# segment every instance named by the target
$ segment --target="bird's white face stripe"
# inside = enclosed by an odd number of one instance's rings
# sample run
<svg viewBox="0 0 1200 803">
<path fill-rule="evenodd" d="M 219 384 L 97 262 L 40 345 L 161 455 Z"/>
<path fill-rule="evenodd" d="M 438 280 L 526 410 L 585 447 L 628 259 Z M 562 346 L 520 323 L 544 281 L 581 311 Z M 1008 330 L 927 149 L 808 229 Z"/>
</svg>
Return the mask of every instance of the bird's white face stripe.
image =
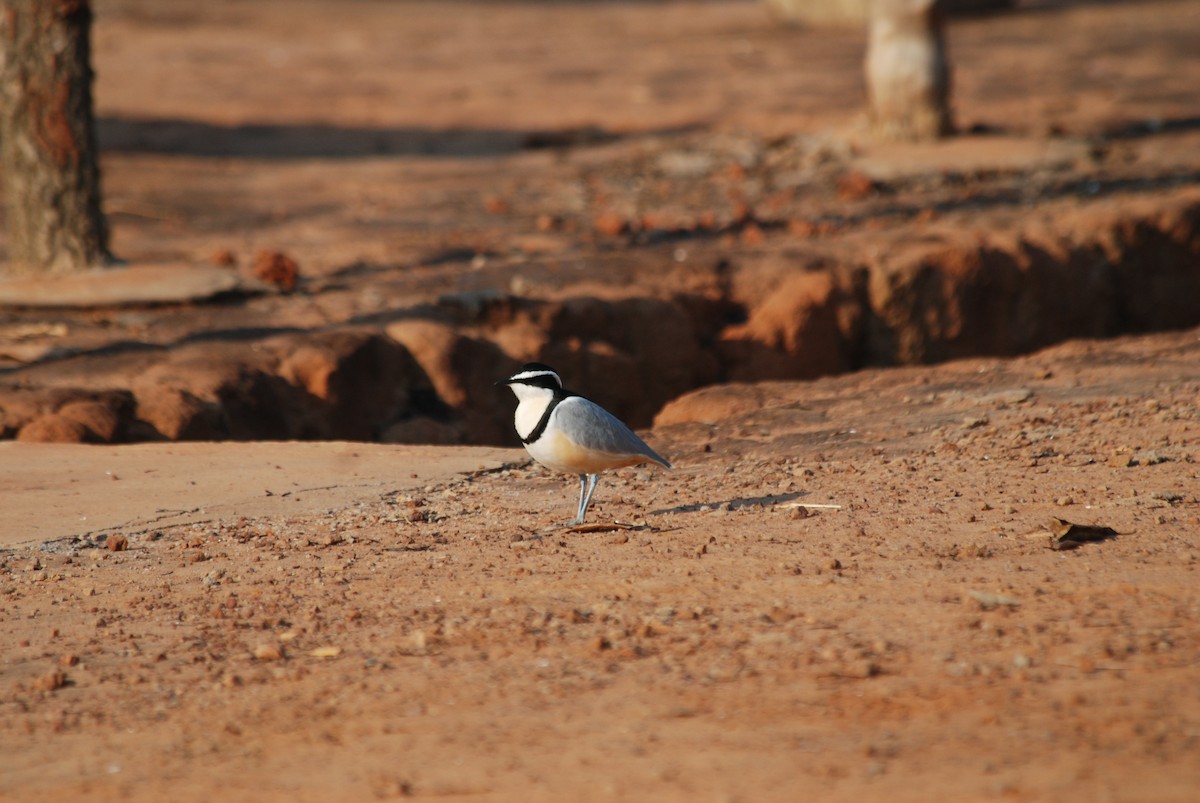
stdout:
<svg viewBox="0 0 1200 803">
<path fill-rule="evenodd" d="M 518 382 L 540 377 L 552 377 L 561 387 L 561 381 L 557 374 L 553 371 L 535 370 L 519 372 L 511 377 L 509 382 Z"/>
</svg>

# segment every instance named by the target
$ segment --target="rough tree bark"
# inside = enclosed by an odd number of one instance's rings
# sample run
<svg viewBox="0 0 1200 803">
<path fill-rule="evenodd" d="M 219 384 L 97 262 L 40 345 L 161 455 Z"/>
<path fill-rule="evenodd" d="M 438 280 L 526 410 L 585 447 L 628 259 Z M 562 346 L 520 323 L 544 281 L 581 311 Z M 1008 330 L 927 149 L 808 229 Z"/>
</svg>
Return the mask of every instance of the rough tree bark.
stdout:
<svg viewBox="0 0 1200 803">
<path fill-rule="evenodd" d="M 865 65 L 871 126 L 876 136 L 888 140 L 930 140 L 952 133 L 953 125 L 949 103 L 950 79 L 943 29 L 941 2 L 937 0 L 873 0 Z"/>
<path fill-rule="evenodd" d="M 100 205 L 100 177 L 91 92 L 90 33 L 92 14 L 89 0 L 0 0 L 0 167 L 7 218 L 7 273 L 65 273 L 96 267 L 109 261 L 106 224 Z"/>
</svg>

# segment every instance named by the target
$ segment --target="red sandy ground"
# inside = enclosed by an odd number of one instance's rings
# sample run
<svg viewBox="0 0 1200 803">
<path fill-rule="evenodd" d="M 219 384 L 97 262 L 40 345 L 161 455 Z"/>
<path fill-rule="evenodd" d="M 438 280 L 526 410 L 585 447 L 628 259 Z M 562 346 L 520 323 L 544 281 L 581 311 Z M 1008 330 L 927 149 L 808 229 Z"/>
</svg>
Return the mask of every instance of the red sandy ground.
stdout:
<svg viewBox="0 0 1200 803">
<path fill-rule="evenodd" d="M 363 497 L 348 486 L 330 509 L 293 515 L 207 517 L 202 523 L 133 530 L 126 551 L 109 551 L 101 534 L 8 550 L 0 570 L 3 640 L 0 792 L 15 800 L 357 800 L 409 795 L 455 799 L 868 800 L 1191 800 L 1200 781 L 1198 469 L 1200 331 L 1099 343 L 1074 343 L 1023 359 L 868 372 L 830 380 L 710 390 L 678 404 L 729 413 L 719 422 L 662 426 L 649 437 L 677 462 L 675 471 L 624 470 L 601 482 L 591 532 L 554 528 L 574 508 L 573 483 L 523 464 Z M 1115 529 L 1117 537 L 1057 552 L 1038 531 L 1051 516 Z M 287 462 L 289 444 L 260 445 L 234 478 L 246 489 L 279 488 L 276 470 L 258 468 L 265 448 Z M 105 447 L 116 473 L 129 478 L 152 467 L 156 447 Z M 378 479 L 406 475 L 417 446 L 390 448 L 391 467 L 374 458 Z M 446 448 L 444 460 L 495 460 L 494 452 Z M 225 444 L 189 447 L 223 452 L 251 448 Z M 437 467 L 426 446 L 420 465 Z"/>
<path fill-rule="evenodd" d="M 264 505 L 280 476 L 262 460 L 297 461 L 295 445 L 198 444 L 195 460 L 233 467 L 197 473 L 195 512 L 164 523 L 152 490 L 128 508 L 128 528 L 72 524 L 59 541 L 5 528 L 0 559 L 0 797 L 15 800 L 358 800 L 410 796 L 470 800 L 1195 800 L 1200 786 L 1200 505 L 1197 476 L 1200 331 L 1072 343 L 1030 357 L 867 372 L 833 379 L 712 389 L 670 404 L 647 439 L 677 463 L 675 471 L 625 470 L 602 481 L 588 532 L 553 528 L 574 509 L 574 482 L 484 450 L 377 447 L 339 482 L 320 483 L 321 503 L 288 514 Z M 861 32 L 776 29 L 755 4 L 193 3 L 97 2 L 97 101 L 114 149 L 105 157 L 106 197 L 117 251 L 133 261 L 204 259 L 224 247 L 246 260 L 262 247 L 296 254 L 307 277 L 329 277 L 351 263 L 421 266 L 372 278 L 409 296 L 520 278 L 524 263 L 440 266 L 423 261 L 450 248 L 568 254 L 561 267 L 532 277 L 559 288 L 583 280 L 623 282 L 662 263 L 537 230 L 536 217 L 589 161 L 604 175 L 606 151 L 582 153 L 560 177 L 561 153 L 518 148 L 531 131 L 667 132 L 686 126 L 765 137 L 846 125 L 860 105 Z M 1175 58 L 1194 37 L 1197 3 L 1090 4 L 953 26 L 959 118 L 1023 136 L 1061 130 L 1079 135 L 1195 118 L 1195 62 Z M 193 331 L 277 321 L 303 326 L 375 312 L 385 301 L 332 280 L 324 294 L 182 311 Z M 98 342 L 135 337 L 170 312 L 80 313 L 69 324 Z M 1194 133 L 1184 124 L 1139 147 L 1137 165 L 1195 165 Z M 1113 528 L 1117 537 L 1058 552 L 1039 531 L 1050 517 Z M 118 477 L 142 476 L 162 465 L 162 446 L 108 447 Z M 24 444 L 2 444 L 31 468 L 2 475 L 8 497 L 61 453 Z M 966 212 L 952 222 L 981 228 L 1025 214 L 1024 207 Z M 111 491 L 81 479 L 76 506 L 111 512 Z M 260 501 L 218 504 L 216 485 L 248 488 Z M 244 123 L 279 125 L 262 154 Z M 145 120 L 195 124 L 176 139 Z M 368 158 L 372 136 L 392 143 L 387 158 Z M 511 199 L 512 216 L 480 202 L 490 195 Z M 581 268 L 597 252 L 614 274 Z M 125 551 L 106 549 L 108 534 L 129 539 Z"/>
</svg>

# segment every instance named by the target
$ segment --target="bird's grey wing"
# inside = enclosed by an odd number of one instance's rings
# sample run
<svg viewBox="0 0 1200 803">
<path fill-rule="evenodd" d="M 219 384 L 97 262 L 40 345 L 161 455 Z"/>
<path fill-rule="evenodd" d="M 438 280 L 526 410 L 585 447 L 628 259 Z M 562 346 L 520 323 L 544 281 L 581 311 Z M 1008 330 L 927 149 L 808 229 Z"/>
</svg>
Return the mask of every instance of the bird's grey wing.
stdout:
<svg viewBox="0 0 1200 803">
<path fill-rule="evenodd" d="M 622 422 L 602 407 L 583 397 L 573 396 L 560 403 L 556 411 L 556 422 L 572 441 L 588 448 L 616 455 L 642 455 L 670 469 L 670 464 L 656 452 Z"/>
</svg>

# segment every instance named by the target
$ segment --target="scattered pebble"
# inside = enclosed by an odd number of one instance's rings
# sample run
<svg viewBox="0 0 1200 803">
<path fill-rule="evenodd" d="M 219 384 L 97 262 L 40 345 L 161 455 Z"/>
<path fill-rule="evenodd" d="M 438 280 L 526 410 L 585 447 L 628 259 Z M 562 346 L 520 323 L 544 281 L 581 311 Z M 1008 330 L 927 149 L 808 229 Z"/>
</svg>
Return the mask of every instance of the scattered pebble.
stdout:
<svg viewBox="0 0 1200 803">
<path fill-rule="evenodd" d="M 342 648 L 335 646 L 324 646 L 313 649 L 309 653 L 310 657 L 323 658 L 327 658 L 338 657 L 342 652 Z"/>
<path fill-rule="evenodd" d="M 284 658 L 284 652 L 281 646 L 274 644 L 260 644 L 253 649 L 253 657 L 258 660 L 263 661 L 275 661 Z"/>
<path fill-rule="evenodd" d="M 977 601 L 981 609 L 986 610 L 991 610 L 1001 606 L 1016 607 L 1021 604 L 1018 599 L 1005 595 L 973 590 L 969 590 L 968 595 Z"/>
<path fill-rule="evenodd" d="M 65 686 L 67 682 L 67 676 L 62 670 L 53 670 L 40 676 L 33 681 L 33 688 L 40 691 L 53 692 Z"/>
</svg>

